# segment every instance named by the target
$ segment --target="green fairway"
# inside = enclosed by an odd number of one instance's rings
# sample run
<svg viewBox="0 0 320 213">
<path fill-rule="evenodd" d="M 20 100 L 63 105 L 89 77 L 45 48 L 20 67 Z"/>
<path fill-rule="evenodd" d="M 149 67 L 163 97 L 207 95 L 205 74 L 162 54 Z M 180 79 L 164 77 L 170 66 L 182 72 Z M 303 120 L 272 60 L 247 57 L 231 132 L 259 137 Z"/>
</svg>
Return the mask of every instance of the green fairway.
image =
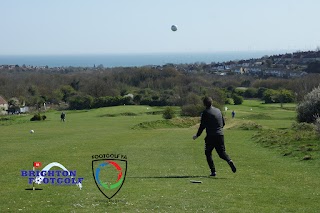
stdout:
<svg viewBox="0 0 320 213">
<path fill-rule="evenodd" d="M 281 130 L 290 128 L 295 118 L 295 105 L 285 103 L 282 109 L 279 104 L 266 105 L 256 101 L 244 101 L 243 105 L 238 106 L 228 105 L 229 110 L 225 114 L 226 119 L 225 136 L 227 152 L 236 164 L 238 171 L 233 173 L 226 162 L 218 158 L 217 153 L 213 153 L 217 171 L 217 177 L 210 177 L 204 154 L 204 133 L 196 140 L 191 140 L 199 125 L 183 128 L 171 127 L 133 128 L 142 123 L 163 120 L 162 115 L 158 113 L 164 108 L 144 106 L 121 106 L 82 111 L 66 111 L 66 122 L 60 122 L 60 112 L 54 111 L 46 112 L 47 120 L 39 122 L 28 121 L 33 115 L 17 117 L 13 120 L 0 121 L 0 149 L 1 169 L 0 212 L 229 212 L 320 212 L 320 181 L 319 158 L 304 162 L 299 158 L 284 156 L 276 149 L 269 149 L 254 141 L 252 137 L 258 130 L 242 130 L 239 125 L 251 121 L 265 129 Z M 94 180 L 91 167 L 93 154 L 123 154 L 127 156 L 128 168 L 125 181 L 120 191 L 110 201 L 99 191 Z M 31 187 L 26 177 L 21 177 L 21 170 L 32 170 L 33 161 L 39 161 L 44 166 L 52 162 L 58 162 L 71 170 L 76 170 L 77 176 L 84 178 L 82 191 L 76 185 L 60 186 L 48 184 L 35 185 L 43 190 L 36 191 L 24 190 Z M 231 110 L 236 111 L 236 117 L 231 119 Z M 190 180 L 199 180 L 203 183 L 191 183 Z M 32 128 L 34 134 L 29 133 Z"/>
</svg>

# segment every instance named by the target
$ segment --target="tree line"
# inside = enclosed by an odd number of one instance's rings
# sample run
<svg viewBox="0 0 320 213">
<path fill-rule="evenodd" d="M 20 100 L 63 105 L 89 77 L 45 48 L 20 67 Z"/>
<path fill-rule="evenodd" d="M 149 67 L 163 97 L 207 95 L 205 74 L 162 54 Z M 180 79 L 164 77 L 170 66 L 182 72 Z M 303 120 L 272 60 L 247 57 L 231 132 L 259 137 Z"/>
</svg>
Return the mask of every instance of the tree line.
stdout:
<svg viewBox="0 0 320 213">
<path fill-rule="evenodd" d="M 67 68 L 62 71 L 56 70 L 44 71 L 0 70 L 0 94 L 8 100 L 15 98 L 15 105 L 24 104 L 31 106 L 49 103 L 57 105 L 60 103 L 67 103 L 71 109 L 94 108 L 106 106 L 111 106 L 123 104 L 138 104 L 163 106 L 167 105 L 178 106 L 196 106 L 201 105 L 201 98 L 204 96 L 211 96 L 215 100 L 215 104 L 220 107 L 226 103 L 242 104 L 241 98 L 259 98 L 268 103 L 301 101 L 306 94 L 319 85 L 319 74 L 309 74 L 303 77 L 294 79 L 283 79 L 275 78 L 261 79 L 256 77 L 240 75 L 234 76 L 219 76 L 200 71 L 196 72 L 190 72 L 178 70 L 173 66 L 165 66 L 160 68 L 152 67 L 147 67 L 87 68 L 73 67 Z M 244 91 L 240 87 L 245 87 Z M 125 96 L 131 94 L 133 96 Z"/>
</svg>

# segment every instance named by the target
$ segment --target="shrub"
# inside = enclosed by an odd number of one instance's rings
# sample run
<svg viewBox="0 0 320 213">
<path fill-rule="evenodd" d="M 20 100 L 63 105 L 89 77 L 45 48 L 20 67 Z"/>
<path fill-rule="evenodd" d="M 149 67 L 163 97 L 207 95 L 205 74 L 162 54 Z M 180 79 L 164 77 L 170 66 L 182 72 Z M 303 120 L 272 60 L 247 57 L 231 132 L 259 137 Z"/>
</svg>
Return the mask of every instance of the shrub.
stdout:
<svg viewBox="0 0 320 213">
<path fill-rule="evenodd" d="M 163 118 L 166 119 L 171 119 L 175 117 L 175 112 L 173 108 L 171 107 L 166 107 L 164 111 L 163 112 Z"/>
<path fill-rule="evenodd" d="M 75 96 L 71 98 L 70 97 L 69 103 L 70 109 L 74 109 L 78 110 L 85 109 L 90 109 L 92 107 L 93 103 L 93 99 L 92 97 L 88 95 L 83 96 L 77 95 L 79 96 Z"/>
<path fill-rule="evenodd" d="M 40 113 L 38 113 L 34 115 L 30 120 L 31 121 L 37 121 L 46 120 L 47 117 L 44 115 L 41 116 Z"/>
<path fill-rule="evenodd" d="M 32 121 L 40 121 L 41 119 L 41 118 L 40 114 L 36 114 L 29 120 Z"/>
<path fill-rule="evenodd" d="M 312 124 L 306 123 L 304 122 L 300 123 L 294 122 L 291 127 L 293 130 L 300 131 L 298 130 L 313 131 L 314 129 L 314 125 Z"/>
<path fill-rule="evenodd" d="M 297 109 L 297 120 L 300 122 L 304 122 L 311 123 L 315 121 L 316 121 L 317 117 L 315 116 L 320 114 L 320 86 L 318 86 L 318 87 L 314 89 L 304 97 L 304 100 L 298 104 Z"/>
<path fill-rule="evenodd" d="M 249 121 L 249 122 L 241 124 L 239 127 L 240 129 L 245 130 L 258 130 L 262 129 L 262 126 L 261 125 L 254 122 Z"/>
<path fill-rule="evenodd" d="M 181 113 L 182 116 L 199 117 L 204 108 L 203 106 L 199 104 L 200 105 L 193 105 L 189 104 L 191 105 L 186 105 L 182 106 Z"/>
</svg>

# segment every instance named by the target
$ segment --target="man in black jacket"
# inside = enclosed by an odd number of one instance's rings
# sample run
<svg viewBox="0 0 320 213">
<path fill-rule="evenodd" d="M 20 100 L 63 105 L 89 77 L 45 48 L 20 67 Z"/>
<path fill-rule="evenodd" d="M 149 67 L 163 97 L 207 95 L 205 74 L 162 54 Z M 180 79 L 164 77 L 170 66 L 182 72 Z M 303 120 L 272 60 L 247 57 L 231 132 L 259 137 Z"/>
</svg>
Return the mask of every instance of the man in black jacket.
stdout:
<svg viewBox="0 0 320 213">
<path fill-rule="evenodd" d="M 200 136 L 204 129 L 206 129 L 205 146 L 205 153 L 208 164 L 211 171 L 211 176 L 216 176 L 216 172 L 214 164 L 212 157 L 212 152 L 214 147 L 220 158 L 227 161 L 233 172 L 236 172 L 236 168 L 233 162 L 227 154 L 225 150 L 224 139 L 223 129 L 225 122 L 221 112 L 219 109 L 212 106 L 212 100 L 209 96 L 203 99 L 203 103 L 206 107 L 201 116 L 201 123 L 199 128 L 197 134 L 193 136 L 194 140 Z"/>
</svg>

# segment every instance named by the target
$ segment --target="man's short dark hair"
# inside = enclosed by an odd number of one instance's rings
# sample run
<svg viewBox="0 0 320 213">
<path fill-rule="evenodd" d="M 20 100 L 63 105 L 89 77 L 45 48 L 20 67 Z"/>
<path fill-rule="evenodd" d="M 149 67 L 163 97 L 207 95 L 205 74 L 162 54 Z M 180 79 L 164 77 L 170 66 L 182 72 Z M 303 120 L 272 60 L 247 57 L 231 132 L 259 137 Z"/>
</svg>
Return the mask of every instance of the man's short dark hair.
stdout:
<svg viewBox="0 0 320 213">
<path fill-rule="evenodd" d="M 211 106 L 213 101 L 211 97 L 206 97 L 203 99 L 203 103 L 206 107 L 210 107 Z"/>
</svg>

